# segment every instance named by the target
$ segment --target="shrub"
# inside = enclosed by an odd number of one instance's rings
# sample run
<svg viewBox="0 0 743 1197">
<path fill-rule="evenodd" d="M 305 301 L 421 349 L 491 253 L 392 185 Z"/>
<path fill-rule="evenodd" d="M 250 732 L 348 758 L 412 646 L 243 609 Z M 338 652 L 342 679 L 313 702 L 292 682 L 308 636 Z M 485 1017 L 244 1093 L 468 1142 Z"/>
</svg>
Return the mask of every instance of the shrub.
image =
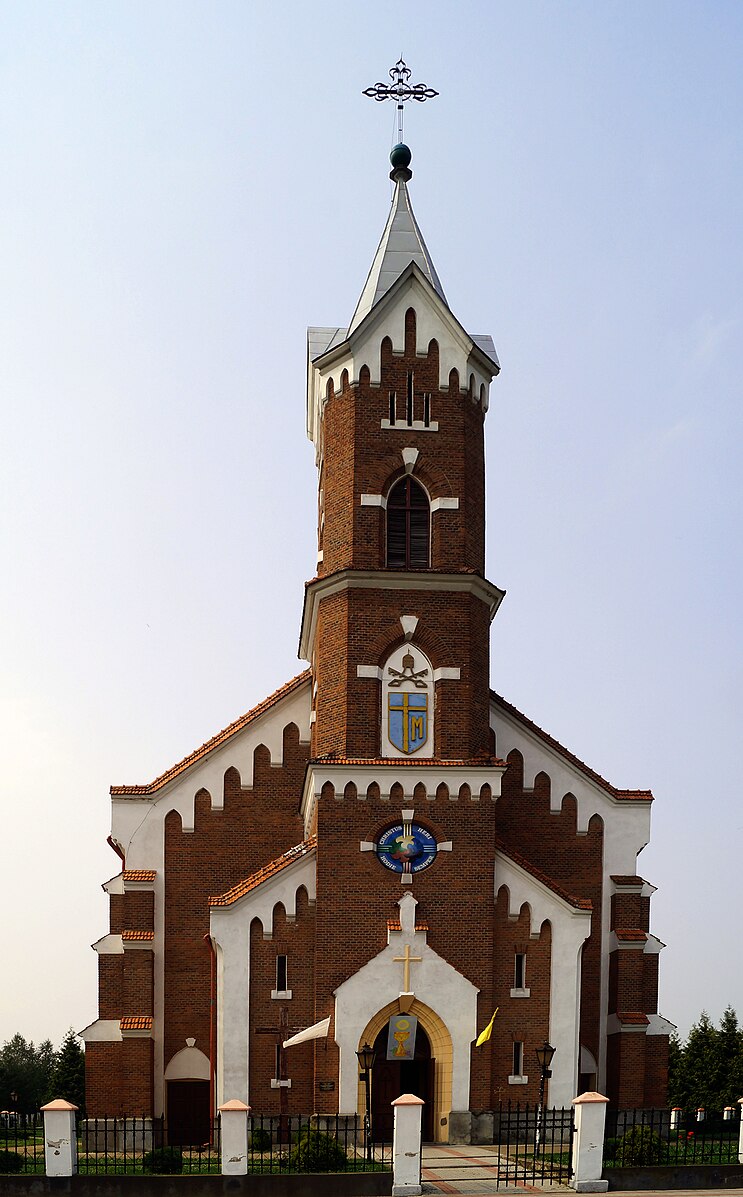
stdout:
<svg viewBox="0 0 743 1197">
<path fill-rule="evenodd" d="M 617 1145 L 616 1152 L 616 1163 L 621 1166 L 638 1166 L 659 1165 L 665 1163 L 667 1159 L 667 1146 L 660 1136 L 648 1126 L 639 1125 L 630 1128 L 621 1139 Z"/>
<path fill-rule="evenodd" d="M 258 1127 L 252 1130 L 251 1139 L 251 1151 L 261 1153 L 270 1151 L 272 1143 L 271 1133 L 266 1128 Z"/>
<path fill-rule="evenodd" d="M 314 1172 L 335 1172 L 344 1170 L 347 1166 L 347 1155 L 336 1139 L 315 1129 L 307 1127 L 300 1132 L 296 1145 L 289 1154 L 290 1165 L 295 1171 Z"/>
<path fill-rule="evenodd" d="M 183 1169 L 183 1159 L 181 1151 L 174 1147 L 162 1147 L 143 1154 L 142 1163 L 144 1171 L 152 1173 L 167 1175 L 181 1173 Z"/>
<path fill-rule="evenodd" d="M 5 1149 L 0 1149 L 0 1174 L 19 1173 L 23 1172 L 25 1168 L 25 1164 L 24 1157 L 20 1154 L 11 1150 Z"/>
</svg>

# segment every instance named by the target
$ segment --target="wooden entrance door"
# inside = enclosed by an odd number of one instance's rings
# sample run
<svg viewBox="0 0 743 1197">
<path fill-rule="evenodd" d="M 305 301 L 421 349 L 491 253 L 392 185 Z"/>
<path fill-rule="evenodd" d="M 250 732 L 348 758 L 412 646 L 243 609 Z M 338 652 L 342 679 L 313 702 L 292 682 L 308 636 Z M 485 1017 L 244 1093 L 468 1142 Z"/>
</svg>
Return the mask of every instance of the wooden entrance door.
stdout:
<svg viewBox="0 0 743 1197">
<path fill-rule="evenodd" d="M 387 1024 L 377 1037 L 374 1044 L 376 1055 L 372 1076 L 371 1103 L 372 1138 L 376 1141 L 391 1141 L 393 1130 L 393 1110 L 390 1103 L 404 1093 L 411 1093 L 424 1100 L 422 1127 L 424 1140 L 432 1141 L 433 1135 L 433 1114 L 435 1061 L 431 1056 L 430 1041 L 419 1023 L 417 1030 L 415 1058 L 409 1061 L 386 1060 L 388 1032 Z"/>
<path fill-rule="evenodd" d="M 194 1080 L 178 1080 L 167 1082 L 167 1133 L 169 1146 L 191 1146 L 207 1144 L 211 1138 L 210 1097 L 210 1081 Z"/>
</svg>

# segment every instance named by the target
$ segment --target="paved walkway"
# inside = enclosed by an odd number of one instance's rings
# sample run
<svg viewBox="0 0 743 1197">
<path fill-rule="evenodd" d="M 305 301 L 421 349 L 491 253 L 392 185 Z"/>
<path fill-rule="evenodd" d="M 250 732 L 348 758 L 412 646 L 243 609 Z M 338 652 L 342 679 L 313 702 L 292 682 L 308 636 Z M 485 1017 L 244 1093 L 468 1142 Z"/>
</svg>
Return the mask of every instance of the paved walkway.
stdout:
<svg viewBox="0 0 743 1197">
<path fill-rule="evenodd" d="M 424 1194 L 449 1196 L 454 1194 L 475 1197 L 498 1197 L 519 1194 L 569 1194 L 574 1192 L 566 1185 L 519 1182 L 497 1184 L 498 1162 L 498 1146 L 424 1145 L 422 1156 L 422 1188 Z M 743 1188 L 701 1189 L 648 1190 L 624 1192 L 621 1197 L 743 1197 Z"/>
</svg>

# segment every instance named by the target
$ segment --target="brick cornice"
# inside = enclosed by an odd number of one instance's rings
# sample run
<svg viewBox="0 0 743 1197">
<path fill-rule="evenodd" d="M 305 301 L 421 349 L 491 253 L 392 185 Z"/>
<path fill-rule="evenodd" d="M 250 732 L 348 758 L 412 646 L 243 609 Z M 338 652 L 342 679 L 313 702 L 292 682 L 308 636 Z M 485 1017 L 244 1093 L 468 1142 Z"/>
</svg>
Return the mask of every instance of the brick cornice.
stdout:
<svg viewBox="0 0 743 1197">
<path fill-rule="evenodd" d="M 319 604 L 323 599 L 340 592 L 353 589 L 385 590 L 398 592 L 421 591 L 471 594 L 488 605 L 491 621 L 497 612 L 505 592 L 477 573 L 454 573 L 431 570 L 412 571 L 392 570 L 365 570 L 345 569 L 321 578 L 314 578 L 306 584 L 299 647 L 300 660 L 311 660 Z"/>
</svg>

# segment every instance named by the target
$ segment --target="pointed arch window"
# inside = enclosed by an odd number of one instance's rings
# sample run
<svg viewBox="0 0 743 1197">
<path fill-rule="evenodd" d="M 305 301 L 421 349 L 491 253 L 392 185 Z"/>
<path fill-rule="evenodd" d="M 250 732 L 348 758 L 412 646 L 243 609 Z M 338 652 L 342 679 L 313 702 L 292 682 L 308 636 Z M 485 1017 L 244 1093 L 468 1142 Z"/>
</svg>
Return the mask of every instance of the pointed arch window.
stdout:
<svg viewBox="0 0 743 1197">
<path fill-rule="evenodd" d="M 391 490 L 387 503 L 387 566 L 392 568 L 415 569 L 428 568 L 430 559 L 430 507 L 427 493 L 410 475 L 406 475 Z"/>
</svg>

